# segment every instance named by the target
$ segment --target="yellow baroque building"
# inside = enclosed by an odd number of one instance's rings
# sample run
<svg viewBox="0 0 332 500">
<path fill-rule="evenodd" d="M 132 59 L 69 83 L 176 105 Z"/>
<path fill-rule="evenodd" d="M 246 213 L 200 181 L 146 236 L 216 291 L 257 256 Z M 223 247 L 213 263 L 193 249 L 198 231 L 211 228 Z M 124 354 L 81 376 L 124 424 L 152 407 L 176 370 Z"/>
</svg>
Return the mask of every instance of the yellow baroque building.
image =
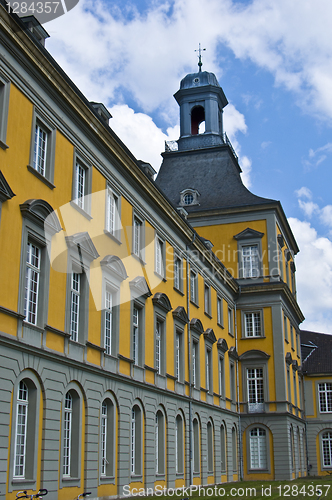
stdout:
<svg viewBox="0 0 332 500">
<path fill-rule="evenodd" d="M 200 71 L 184 78 L 175 96 L 180 108 L 181 133 L 177 144 L 167 144 L 158 178 L 150 165 L 136 159 L 109 126 L 110 114 L 102 103 L 89 102 L 44 48 L 47 33 L 34 18 L 19 19 L 0 2 L 0 231 L 1 278 L 0 301 L 1 450 L 0 488 L 9 500 L 19 491 L 35 492 L 46 487 L 50 500 L 68 500 L 87 490 L 95 497 L 121 496 L 137 488 L 176 487 L 250 479 L 290 479 L 306 476 L 308 468 L 299 325 L 304 319 L 296 300 L 294 255 L 299 251 L 280 203 L 255 196 L 242 185 L 237 157 L 222 127 L 222 110 L 228 102 L 214 74 Z M 320 472 L 331 469 L 331 434 L 328 430 L 330 448 L 322 466 L 313 444 L 311 461 Z M 205 133 L 199 133 L 201 122 L 205 122 Z"/>
</svg>

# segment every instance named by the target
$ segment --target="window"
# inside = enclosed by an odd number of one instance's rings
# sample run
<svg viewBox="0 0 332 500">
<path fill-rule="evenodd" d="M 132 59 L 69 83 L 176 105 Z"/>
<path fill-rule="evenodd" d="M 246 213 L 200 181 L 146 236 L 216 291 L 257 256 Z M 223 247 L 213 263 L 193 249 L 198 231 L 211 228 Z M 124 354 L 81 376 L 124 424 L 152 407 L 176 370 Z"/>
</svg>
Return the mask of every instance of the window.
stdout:
<svg viewBox="0 0 332 500">
<path fill-rule="evenodd" d="M 9 98 L 10 88 L 10 83 L 8 79 L 4 77 L 0 73 L 0 147 L 5 150 L 8 146 L 6 144 L 7 127 L 8 115 Z"/>
<path fill-rule="evenodd" d="M 81 279 L 81 275 L 77 273 L 71 273 L 71 300 L 70 305 L 71 303 L 70 312 L 70 330 L 71 340 L 77 342 L 78 340 L 79 323 L 80 317 L 79 318 L 80 312 L 80 299 Z"/>
<path fill-rule="evenodd" d="M 29 171 L 36 175 L 52 189 L 56 186 L 53 185 L 54 177 L 55 144 L 56 134 L 55 127 L 48 122 L 35 108 L 34 110 L 33 117 L 31 142 L 30 163 L 28 166 Z"/>
<path fill-rule="evenodd" d="M 199 473 L 200 471 L 200 434 L 199 423 L 197 418 L 194 418 L 193 423 L 193 465 L 194 473 Z"/>
<path fill-rule="evenodd" d="M 206 349 L 206 390 L 212 394 L 212 353 L 211 349 Z"/>
<path fill-rule="evenodd" d="M 155 422 L 155 426 L 156 458 L 156 474 L 165 474 L 165 427 L 164 416 L 161 410 L 158 410 L 156 414 Z"/>
<path fill-rule="evenodd" d="M 70 478 L 79 482 L 80 474 L 81 446 L 82 434 L 81 419 L 82 411 L 81 404 L 82 398 L 80 397 L 75 389 L 72 388 L 66 392 L 64 400 L 63 409 L 62 452 L 62 478 L 66 479 Z"/>
<path fill-rule="evenodd" d="M 176 255 L 175 254 L 174 261 L 174 288 L 180 291 L 182 291 L 183 286 L 182 279 L 182 259 Z"/>
<path fill-rule="evenodd" d="M 183 356 L 183 334 L 181 330 L 176 329 L 175 338 L 175 375 L 178 382 L 183 382 L 184 378 Z"/>
<path fill-rule="evenodd" d="M 142 471 L 141 469 L 142 459 L 142 411 L 138 405 L 134 405 L 132 409 L 131 416 L 131 456 L 131 475 L 141 475 Z"/>
<path fill-rule="evenodd" d="M 161 238 L 157 236 L 155 240 L 155 270 L 157 274 L 163 277 L 164 277 L 165 265 L 165 258 L 164 254 L 165 248 L 165 243 Z"/>
<path fill-rule="evenodd" d="M 193 341 L 192 360 L 192 369 L 193 383 L 194 387 L 198 387 L 198 373 L 199 353 L 199 346 L 198 342 Z"/>
<path fill-rule="evenodd" d="M 236 472 L 237 470 L 237 431 L 235 427 L 233 427 L 232 430 L 232 458 L 233 472 Z"/>
<path fill-rule="evenodd" d="M 175 451 L 176 473 L 179 474 L 183 474 L 184 470 L 184 442 L 183 421 L 181 415 L 177 415 L 175 425 Z"/>
<path fill-rule="evenodd" d="M 184 204 L 185 205 L 191 205 L 193 203 L 194 199 L 194 197 L 192 193 L 189 193 L 185 194 L 183 198 Z"/>
<path fill-rule="evenodd" d="M 106 224 L 105 233 L 115 238 L 120 242 L 120 231 L 121 227 L 120 212 L 120 196 L 113 191 L 110 186 L 107 186 L 106 193 L 107 193 L 106 204 Z"/>
<path fill-rule="evenodd" d="M 38 304 L 39 284 L 41 265 L 41 249 L 28 241 L 27 248 L 26 271 L 25 298 L 24 305 L 24 315 L 27 322 L 36 325 L 37 323 Z"/>
<path fill-rule="evenodd" d="M 133 219 L 133 238 L 132 251 L 133 255 L 134 255 L 143 261 L 144 259 L 144 226 L 143 219 L 134 214 Z"/>
<path fill-rule="evenodd" d="M 295 469 L 295 451 L 294 434 L 293 427 L 291 427 L 290 430 L 290 447 L 291 465 L 292 471 L 296 470 Z"/>
<path fill-rule="evenodd" d="M 255 470 L 256 469 L 266 469 L 267 467 L 266 433 L 265 429 L 259 428 L 260 427 L 251 429 L 249 437 L 250 441 L 250 468 Z"/>
<path fill-rule="evenodd" d="M 161 321 L 157 319 L 156 321 L 155 344 L 155 367 L 157 371 L 158 374 L 164 374 L 165 369 L 164 364 L 164 345 L 163 347 L 164 339 L 164 335 L 163 333 L 164 325 Z"/>
<path fill-rule="evenodd" d="M 222 396 L 224 393 L 224 358 L 221 356 L 219 356 L 219 394 Z"/>
<path fill-rule="evenodd" d="M 319 409 L 321 413 L 331 413 L 332 411 L 332 383 L 319 383 L 318 385 L 319 399 Z"/>
<path fill-rule="evenodd" d="M 214 467 L 214 462 L 213 458 L 214 454 L 213 445 L 213 428 L 211 422 L 207 422 L 207 441 L 208 467 L 208 471 L 209 473 L 213 473 Z"/>
<path fill-rule="evenodd" d="M 112 401 L 107 397 L 102 403 L 101 412 L 101 460 L 100 471 L 101 477 L 114 477 L 114 457 L 115 451 L 114 446 L 115 442 L 114 438 L 115 434 L 114 428 L 115 420 L 114 409 L 114 405 Z"/>
<path fill-rule="evenodd" d="M 260 312 L 249 312 L 244 314 L 245 324 L 245 337 L 259 337 L 262 335 L 261 314 Z"/>
<path fill-rule="evenodd" d="M 220 441 L 221 461 L 221 470 L 222 472 L 226 472 L 226 437 L 225 424 L 222 424 L 220 428 Z"/>
<path fill-rule="evenodd" d="M 19 385 L 17 399 L 16 433 L 15 436 L 15 447 L 14 470 L 14 477 L 21 478 L 25 478 L 26 450 L 28 415 L 28 388 L 24 381 L 20 381 Z"/>
<path fill-rule="evenodd" d="M 180 192 L 180 201 L 179 205 L 182 206 L 199 205 L 198 200 L 200 193 L 196 190 L 190 189 L 186 189 Z"/>
<path fill-rule="evenodd" d="M 223 327 L 223 302 L 222 298 L 218 296 L 217 299 L 217 323 L 221 326 Z"/>
<path fill-rule="evenodd" d="M 293 378 L 294 394 L 294 404 L 297 408 L 298 405 L 297 398 L 297 384 L 296 373 L 294 370 L 293 374 Z"/>
<path fill-rule="evenodd" d="M 205 284 L 204 285 L 204 310 L 206 314 L 211 315 L 211 290 L 209 285 Z"/>
<path fill-rule="evenodd" d="M 88 196 L 91 194 L 92 180 L 92 167 L 88 165 L 89 164 L 75 153 L 74 162 L 73 185 L 73 194 L 72 192 L 73 205 L 76 209 L 77 207 L 81 213 L 89 219 L 90 219 L 91 201 L 91 196 Z"/>
<path fill-rule="evenodd" d="M 242 247 L 242 254 L 243 274 L 243 278 L 247 278 L 258 277 L 260 273 L 259 266 L 259 258 L 258 245 L 247 245 Z"/>
<path fill-rule="evenodd" d="M 228 332 L 232 337 L 233 335 L 233 310 L 230 308 L 228 308 Z"/>
<path fill-rule="evenodd" d="M 287 366 L 287 380 L 288 396 L 288 401 L 291 402 L 291 388 L 290 371 L 289 366 Z"/>
<path fill-rule="evenodd" d="M 140 310 L 136 307 L 134 305 L 133 310 L 133 329 L 132 344 L 132 348 L 134 364 L 138 365 L 139 363 L 139 347 L 140 327 L 139 322 Z"/>
<path fill-rule="evenodd" d="M 104 323 L 104 341 L 105 353 L 109 355 L 111 354 L 112 338 L 112 329 L 113 317 L 112 319 L 113 305 L 112 307 L 113 299 L 112 294 L 106 290 L 105 297 L 105 308 L 104 312 L 105 316 Z"/>
<path fill-rule="evenodd" d="M 65 398 L 64 423 L 64 430 L 63 435 L 64 433 L 63 450 L 63 476 L 70 476 L 71 454 L 72 430 L 72 397 L 69 391 Z"/>
<path fill-rule="evenodd" d="M 295 348 L 294 341 L 294 329 L 292 325 L 290 325 L 290 331 L 291 347 L 294 352 L 294 346 Z"/>
<path fill-rule="evenodd" d="M 249 411 L 259 411 L 262 407 L 262 403 L 264 403 L 264 396 L 263 373 L 263 368 L 247 368 L 248 392 L 248 406 Z"/>
<path fill-rule="evenodd" d="M 235 368 L 234 363 L 231 362 L 230 365 L 230 393 L 231 399 L 233 403 L 236 401 L 236 393 L 235 374 Z"/>
<path fill-rule="evenodd" d="M 332 466 L 332 431 L 327 431 L 322 434 L 322 449 L 323 467 L 327 467 L 331 468 Z"/>
<path fill-rule="evenodd" d="M 289 341 L 288 332 L 288 322 L 287 317 L 284 313 L 284 336 L 285 340 L 288 344 Z"/>
<path fill-rule="evenodd" d="M 190 301 L 197 305 L 198 303 L 198 297 L 197 274 L 195 271 L 191 270 L 190 273 Z"/>
</svg>

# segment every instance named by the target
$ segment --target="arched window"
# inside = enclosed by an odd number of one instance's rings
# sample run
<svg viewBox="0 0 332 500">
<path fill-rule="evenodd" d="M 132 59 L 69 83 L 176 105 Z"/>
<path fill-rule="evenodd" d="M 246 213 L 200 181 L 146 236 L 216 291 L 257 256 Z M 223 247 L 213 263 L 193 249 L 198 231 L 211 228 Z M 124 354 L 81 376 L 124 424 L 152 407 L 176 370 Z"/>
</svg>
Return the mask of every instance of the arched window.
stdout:
<svg viewBox="0 0 332 500">
<path fill-rule="evenodd" d="M 14 475 L 14 477 L 20 478 L 24 478 L 25 476 L 26 452 L 28 424 L 28 405 L 29 401 L 28 398 L 29 394 L 28 392 L 28 388 L 24 381 L 20 381 L 18 389 L 17 402 L 17 409 L 15 441 Z"/>
<path fill-rule="evenodd" d="M 294 434 L 292 426 L 290 429 L 290 443 L 291 459 L 291 463 L 292 471 L 296 470 L 295 469 L 295 453 L 294 438 Z"/>
<path fill-rule="evenodd" d="M 237 470 L 237 431 L 235 427 L 233 427 L 232 430 L 232 456 L 233 472 L 236 472 Z"/>
<path fill-rule="evenodd" d="M 64 406 L 63 421 L 62 466 L 62 474 L 63 478 L 79 478 L 80 474 L 80 460 L 81 438 L 81 400 L 76 390 L 71 389 L 65 394 Z"/>
<path fill-rule="evenodd" d="M 199 423 L 197 418 L 194 418 L 193 423 L 193 467 L 194 473 L 199 473 L 200 471 L 200 434 Z"/>
<path fill-rule="evenodd" d="M 208 462 L 208 472 L 213 472 L 214 468 L 214 462 L 213 458 L 214 454 L 213 445 L 213 430 L 212 423 L 209 421 L 207 424 L 207 442 Z"/>
<path fill-rule="evenodd" d="M 223 423 L 220 428 L 220 440 L 221 460 L 221 470 L 222 472 L 226 472 L 227 467 L 226 458 L 226 433 L 225 426 Z"/>
<path fill-rule="evenodd" d="M 114 427 L 115 423 L 115 410 L 113 402 L 107 397 L 102 403 L 101 412 L 101 477 L 114 477 L 114 465 L 115 443 L 115 431 Z"/>
<path fill-rule="evenodd" d="M 191 114 L 191 134 L 194 135 L 198 135 L 199 133 L 203 133 L 205 129 L 204 125 L 205 119 L 205 111 L 203 107 L 201 106 L 196 106 L 192 109 Z"/>
<path fill-rule="evenodd" d="M 328 431 L 323 433 L 321 438 L 322 440 L 322 459 L 323 467 L 327 467 L 331 468 L 332 466 L 332 431 Z"/>
<path fill-rule="evenodd" d="M 177 415 L 176 420 L 176 429 L 175 427 L 176 435 L 175 444 L 176 448 L 175 453 L 176 451 L 176 473 L 183 473 L 184 471 L 184 439 L 183 420 L 181 416 L 182 415 Z"/>
<path fill-rule="evenodd" d="M 164 416 L 161 410 L 158 410 L 156 414 L 155 421 L 155 429 L 156 451 L 156 474 L 165 474 L 165 421 Z"/>
<path fill-rule="evenodd" d="M 137 404 L 132 407 L 131 416 L 131 456 L 130 454 L 131 462 L 131 475 L 142 475 L 142 468 L 141 470 L 142 462 L 142 412 L 140 407 Z"/>
<path fill-rule="evenodd" d="M 267 454 L 266 431 L 262 428 L 257 427 L 250 430 L 250 469 L 267 469 Z"/>
</svg>

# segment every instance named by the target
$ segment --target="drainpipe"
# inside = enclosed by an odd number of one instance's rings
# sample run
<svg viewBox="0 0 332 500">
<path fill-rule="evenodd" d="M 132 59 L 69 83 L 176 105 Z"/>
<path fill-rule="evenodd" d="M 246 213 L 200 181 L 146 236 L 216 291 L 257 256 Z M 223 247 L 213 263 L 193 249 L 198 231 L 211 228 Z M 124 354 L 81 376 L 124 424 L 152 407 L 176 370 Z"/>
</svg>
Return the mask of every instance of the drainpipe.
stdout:
<svg viewBox="0 0 332 500">
<path fill-rule="evenodd" d="M 239 472 L 240 480 L 244 479 L 243 478 L 243 463 L 242 444 L 241 421 L 240 407 L 239 386 L 239 362 L 237 358 L 236 363 L 237 385 L 237 408 L 239 425 L 238 440 Z M 238 352 L 237 319 L 237 307 L 235 302 L 234 310 L 235 314 L 235 344 L 236 352 Z M 241 292 L 241 286 L 239 286 L 239 294 L 238 299 L 240 298 Z"/>
<path fill-rule="evenodd" d="M 193 238 L 190 243 L 186 247 L 186 276 L 187 298 L 187 314 L 189 322 L 188 323 L 188 364 L 189 386 L 189 475 L 190 485 L 194 484 L 193 483 L 193 438 L 192 415 L 192 376 L 191 361 L 192 357 L 191 348 L 191 339 L 190 316 L 190 291 L 189 258 L 189 248 L 194 242 L 196 238 L 196 233 L 194 233 Z"/>
</svg>

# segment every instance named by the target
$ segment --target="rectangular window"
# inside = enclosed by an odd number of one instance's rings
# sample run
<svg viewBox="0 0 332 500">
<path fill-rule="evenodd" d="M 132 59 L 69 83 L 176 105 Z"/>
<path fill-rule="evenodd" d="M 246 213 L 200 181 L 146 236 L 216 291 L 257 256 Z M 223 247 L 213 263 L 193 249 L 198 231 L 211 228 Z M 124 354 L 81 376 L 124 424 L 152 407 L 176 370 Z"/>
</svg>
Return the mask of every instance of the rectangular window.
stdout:
<svg viewBox="0 0 332 500">
<path fill-rule="evenodd" d="M 258 245 L 250 245 L 246 246 L 242 246 L 243 276 L 245 278 L 258 277 L 260 273 L 259 270 L 259 260 Z"/>
<path fill-rule="evenodd" d="M 288 332 L 288 324 L 287 317 L 284 313 L 284 336 L 285 340 L 288 344 L 289 341 Z"/>
<path fill-rule="evenodd" d="M 77 342 L 78 338 L 80 314 L 80 303 L 81 275 L 77 273 L 73 272 L 71 278 L 71 288 L 70 323 L 70 328 L 71 340 Z"/>
<path fill-rule="evenodd" d="M 255 428 L 250 431 L 250 469 L 266 469 L 267 467 L 266 437 L 266 431 L 261 428 Z"/>
<path fill-rule="evenodd" d="M 290 331 L 291 347 L 293 351 L 294 349 L 294 329 L 292 325 L 290 325 Z"/>
<path fill-rule="evenodd" d="M 211 290 L 209 285 L 205 284 L 204 285 L 204 310 L 206 314 L 211 315 Z"/>
<path fill-rule="evenodd" d="M 196 272 L 191 270 L 190 273 L 190 300 L 195 304 L 199 303 L 198 302 L 197 283 L 197 276 Z"/>
<path fill-rule="evenodd" d="M 219 393 L 222 397 L 224 390 L 224 361 L 223 357 L 219 357 Z"/>
<path fill-rule="evenodd" d="M 133 360 L 135 365 L 139 365 L 139 310 L 138 308 L 134 306 L 133 311 L 133 332 L 132 343 L 133 351 L 132 349 L 133 355 Z"/>
<path fill-rule="evenodd" d="M 198 349 L 199 345 L 198 343 L 194 341 L 193 343 L 192 358 L 192 369 L 193 383 L 194 387 L 197 387 L 198 375 Z"/>
<path fill-rule="evenodd" d="M 8 115 L 9 99 L 10 83 L 7 79 L 3 78 L 0 73 L 0 147 L 7 150 L 6 140 Z"/>
<path fill-rule="evenodd" d="M 75 170 L 74 198 L 74 200 L 77 205 L 82 209 L 85 210 L 85 203 L 86 181 L 86 170 L 83 165 L 79 162 L 77 160 Z"/>
<path fill-rule="evenodd" d="M 143 258 L 142 254 L 142 250 L 143 246 L 142 247 L 143 239 L 143 223 L 141 219 L 140 219 L 136 216 L 134 216 L 133 223 L 133 254 L 140 258 L 141 259 Z"/>
<path fill-rule="evenodd" d="M 236 401 L 236 392 L 235 373 L 235 368 L 234 363 L 230 363 L 230 391 L 232 403 Z"/>
<path fill-rule="evenodd" d="M 70 477 L 71 451 L 72 425 L 72 398 L 70 393 L 68 392 L 65 399 L 64 422 L 64 438 L 63 467 L 63 476 Z"/>
<path fill-rule="evenodd" d="M 116 231 L 118 228 L 118 211 L 119 199 L 117 195 L 109 188 L 107 190 L 107 197 L 106 220 L 106 229 L 111 235 L 116 236 Z"/>
<path fill-rule="evenodd" d="M 247 370 L 248 392 L 248 397 L 249 411 L 259 411 L 261 408 L 259 405 L 264 402 L 264 395 L 263 372 L 263 368 L 249 368 Z"/>
<path fill-rule="evenodd" d="M 297 407 L 298 406 L 297 401 L 297 389 L 296 374 L 297 373 L 293 372 L 293 377 L 294 393 L 294 405 Z"/>
<path fill-rule="evenodd" d="M 244 318 L 245 316 L 245 336 L 248 337 L 259 337 L 262 335 L 261 324 L 261 316 L 260 312 L 251 312 L 249 313 L 245 313 Z"/>
<path fill-rule="evenodd" d="M 156 273 L 163 277 L 164 277 L 164 267 L 165 269 L 164 262 L 164 241 L 162 240 L 157 236 L 156 238 L 155 247 L 155 269 Z"/>
<path fill-rule="evenodd" d="M 105 353 L 109 355 L 111 354 L 112 340 L 112 317 L 113 299 L 112 294 L 108 291 L 106 289 L 105 298 L 105 312 L 104 335 L 104 341 Z"/>
<path fill-rule="evenodd" d="M 210 349 L 206 349 L 206 389 L 208 392 L 212 392 L 212 353 Z"/>
<path fill-rule="evenodd" d="M 136 417 L 135 410 L 133 407 L 132 411 L 131 426 L 131 474 L 133 475 L 135 474 L 136 466 L 135 461 L 135 457 L 136 431 Z"/>
<path fill-rule="evenodd" d="M 323 413 L 331 413 L 332 411 L 332 383 L 319 383 L 318 385 L 319 399 L 319 404 L 320 412 Z"/>
<path fill-rule="evenodd" d="M 25 320 L 30 323 L 35 325 L 37 324 L 38 302 L 39 287 L 41 256 L 41 250 L 32 243 L 28 242 L 27 249 L 26 270 L 25 291 L 24 312 Z"/>
<path fill-rule="evenodd" d="M 45 130 L 37 123 L 35 127 L 34 151 L 33 163 L 33 167 L 43 176 L 45 176 L 46 167 L 47 151 L 47 141 L 48 139 L 46 130 Z"/>
<path fill-rule="evenodd" d="M 223 326 L 223 302 L 222 298 L 218 297 L 217 298 L 217 321 L 220 326 Z"/>
<path fill-rule="evenodd" d="M 174 261 L 174 288 L 181 291 L 182 289 L 182 260 L 177 256 L 175 256 Z"/>
<path fill-rule="evenodd" d="M 15 447 L 14 472 L 14 477 L 19 478 L 25 478 L 26 447 L 27 433 L 28 411 L 28 389 L 25 383 L 22 380 L 19 385 L 18 392 L 17 403 L 16 424 Z"/>
<path fill-rule="evenodd" d="M 161 354 L 162 344 L 161 345 L 162 338 L 161 340 L 162 331 L 161 333 L 162 328 L 161 324 L 157 319 L 156 323 L 156 327 L 155 348 L 155 357 L 156 355 L 155 363 L 155 367 L 157 371 L 158 374 L 161 374 Z"/>
<path fill-rule="evenodd" d="M 233 336 L 233 310 L 230 308 L 228 308 L 228 333 Z"/>
<path fill-rule="evenodd" d="M 106 456 L 107 444 L 107 405 L 104 401 L 102 405 L 101 427 L 101 476 L 106 476 L 106 472 L 107 460 Z"/>
</svg>

